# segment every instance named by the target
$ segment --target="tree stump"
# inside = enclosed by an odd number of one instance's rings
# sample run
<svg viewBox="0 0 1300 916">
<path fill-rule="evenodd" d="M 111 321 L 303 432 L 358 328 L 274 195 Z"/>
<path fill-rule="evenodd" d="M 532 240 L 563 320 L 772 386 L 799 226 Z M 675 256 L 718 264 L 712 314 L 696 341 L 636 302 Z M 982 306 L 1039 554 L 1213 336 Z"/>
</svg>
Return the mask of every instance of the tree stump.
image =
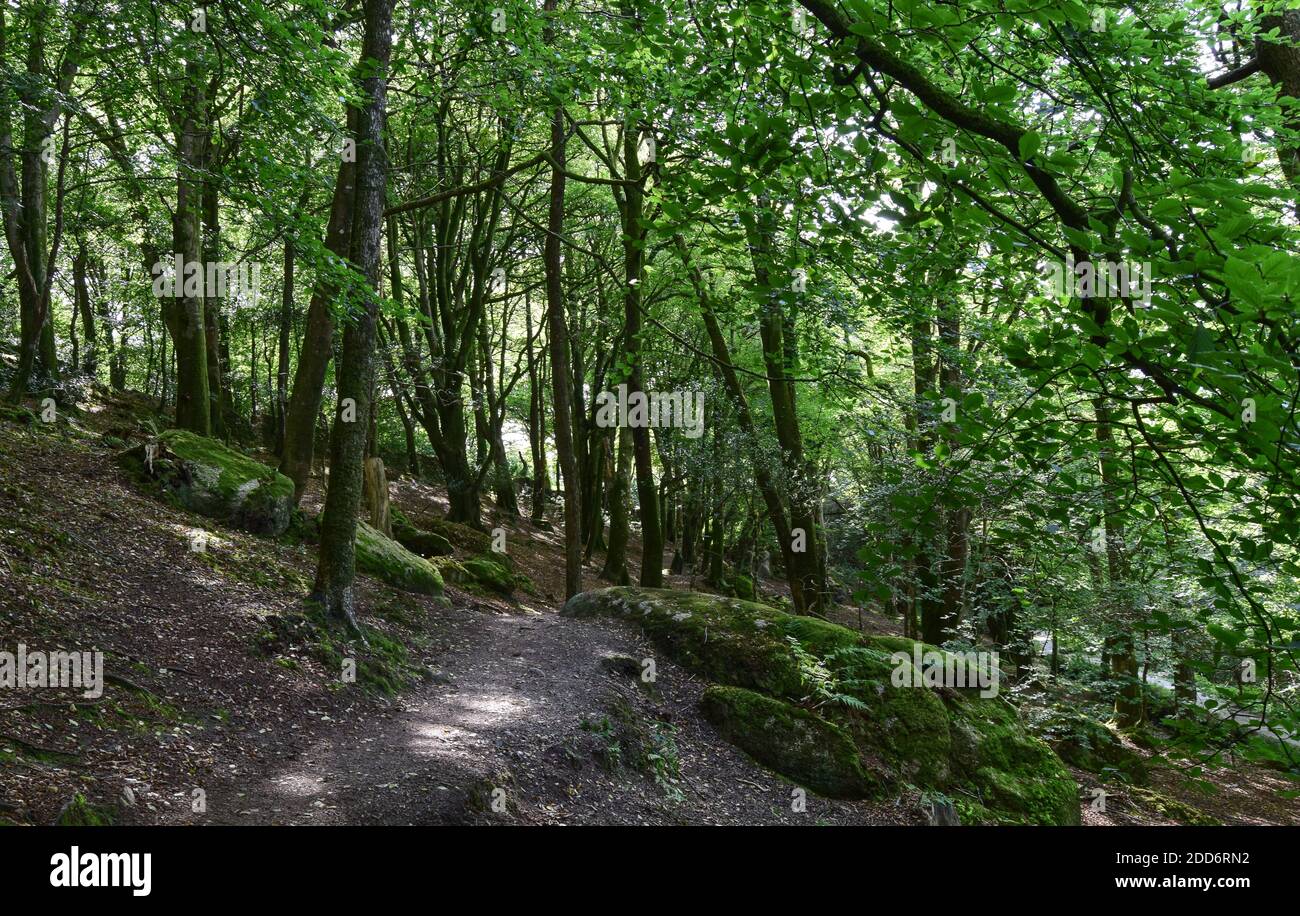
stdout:
<svg viewBox="0 0 1300 916">
<path fill-rule="evenodd" d="M 371 457 L 364 460 L 364 500 L 368 515 L 368 522 L 374 528 L 382 532 L 391 539 L 393 535 L 387 480 L 383 460 L 378 457 Z"/>
</svg>

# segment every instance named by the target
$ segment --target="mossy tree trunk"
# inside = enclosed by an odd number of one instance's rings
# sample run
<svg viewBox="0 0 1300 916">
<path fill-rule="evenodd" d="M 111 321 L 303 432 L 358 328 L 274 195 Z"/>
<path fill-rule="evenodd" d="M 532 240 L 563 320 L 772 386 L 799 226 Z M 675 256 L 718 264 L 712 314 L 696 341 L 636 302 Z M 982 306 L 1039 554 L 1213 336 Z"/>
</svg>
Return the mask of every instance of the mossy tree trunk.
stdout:
<svg viewBox="0 0 1300 916">
<path fill-rule="evenodd" d="M 545 508 L 549 483 L 545 444 L 544 373 L 545 349 L 540 359 L 535 355 L 530 295 L 525 289 L 525 324 L 527 340 L 527 367 L 530 389 L 529 416 L 529 438 L 533 464 L 530 499 L 530 519 L 535 525 L 545 522 Z"/>
<path fill-rule="evenodd" d="M 764 198 L 756 202 L 756 213 L 744 215 L 755 279 L 763 299 L 759 306 L 759 327 L 777 440 L 780 446 L 786 486 L 792 547 L 787 557 L 787 574 L 796 608 L 805 613 L 819 613 L 825 602 L 824 561 L 825 540 L 817 518 L 818 487 L 813 469 L 806 459 L 798 415 L 794 375 L 797 362 L 792 332 L 783 305 L 787 281 L 779 281 L 782 288 L 778 289 L 770 268 L 773 260 L 776 214 L 771 201 Z"/>
<path fill-rule="evenodd" d="M 301 500 L 311 473 L 318 416 L 322 402 L 324 381 L 333 350 L 334 320 L 331 305 L 339 290 L 339 283 L 326 273 L 317 279 L 309 305 L 304 336 L 295 373 L 292 391 L 284 419 L 284 440 L 279 470 L 294 482 L 296 502 Z M 356 177 L 356 157 L 342 157 L 338 168 L 325 240 L 325 249 L 340 259 L 348 258 Z M 349 137 L 356 139 L 358 126 L 358 111 L 350 106 L 347 115 Z"/>
<path fill-rule="evenodd" d="M 72 30 L 55 87 L 48 86 L 45 37 L 57 7 L 48 0 L 38 0 L 25 10 L 28 45 L 25 78 L 0 92 L 0 204 L 3 208 L 4 229 L 18 286 L 20 334 L 18 361 L 8 396 L 14 402 L 26 396 L 34 372 L 39 365 L 47 381 L 58 380 L 58 369 L 50 310 L 50 293 L 58 249 L 60 220 L 51 243 L 47 227 L 47 182 L 55 129 L 79 67 L 85 24 L 84 11 L 80 6 L 67 12 L 72 18 Z M 58 161 L 56 193 L 61 199 L 68 149 L 66 123 Z M 16 100 L 20 109 L 23 131 L 21 148 L 16 146 L 13 134 Z M 4 13 L 0 11 L 0 56 L 6 52 L 8 33 Z"/>
<path fill-rule="evenodd" d="M 609 543 L 604 567 L 600 577 L 624 586 L 629 583 L 626 559 L 629 536 L 630 513 L 628 503 L 632 461 L 631 431 L 625 426 L 619 428 L 616 467 L 608 494 L 609 506 Z"/>
<path fill-rule="evenodd" d="M 322 604 L 327 614 L 356 628 L 353 584 L 355 577 L 355 540 L 362 489 L 362 465 L 368 433 L 374 370 L 374 350 L 379 302 L 377 293 L 387 169 L 382 133 L 385 111 L 388 64 L 392 50 L 392 0 L 366 0 L 362 68 L 357 73 L 362 104 L 357 121 L 357 169 L 349 260 L 365 280 L 360 286 L 361 305 L 345 328 L 338 374 L 340 404 L 331 435 L 329 485 L 322 515 L 320 553 L 313 597 Z M 344 412 L 350 404 L 355 411 Z"/>
<path fill-rule="evenodd" d="M 641 369 L 642 300 L 641 290 L 647 230 L 642 226 L 644 194 L 639 153 L 638 119 L 629 115 L 623 126 L 624 193 L 620 196 L 615 190 L 622 217 L 625 283 L 624 300 L 624 350 L 628 367 L 626 382 L 629 404 L 635 393 L 644 391 Z M 642 540 L 642 559 L 639 582 L 642 587 L 663 587 L 663 541 L 657 488 L 654 477 L 651 431 L 642 425 L 632 428 L 636 485 Z"/>
<path fill-rule="evenodd" d="M 204 436 L 211 435 L 211 407 L 202 263 L 201 213 L 203 190 L 202 170 L 207 101 L 205 68 L 202 62 L 202 51 L 196 49 L 185 66 L 184 95 L 177 136 L 177 204 L 173 219 L 173 250 L 180 258 L 183 268 L 175 278 L 174 289 L 162 299 L 163 317 L 172 339 L 176 363 L 176 426 Z M 196 270 L 199 275 L 196 279 L 191 272 Z"/>
<path fill-rule="evenodd" d="M 551 119 L 550 150 L 552 161 L 547 234 L 544 249 L 545 279 L 547 298 L 547 324 L 550 336 L 554 422 L 557 455 L 563 479 L 564 494 L 566 599 L 581 591 L 581 525 L 580 484 L 573 439 L 572 392 L 570 373 L 570 348 L 563 290 L 561 238 L 564 229 L 565 201 L 566 128 L 563 108 L 558 105 Z M 553 18 L 557 9 L 557 0 L 545 0 L 544 11 Z M 548 25 L 545 39 L 548 43 L 556 40 L 554 28 Z"/>
<path fill-rule="evenodd" d="M 206 290 L 204 301 L 204 329 L 210 405 L 210 417 L 213 435 L 223 439 L 229 438 L 234 420 L 233 396 L 230 389 L 229 370 L 228 335 L 222 334 L 225 329 L 222 313 L 223 300 L 215 290 Z M 202 263 L 207 267 L 221 262 L 220 193 L 221 185 L 220 173 L 222 158 L 212 135 L 211 123 L 204 128 L 202 156 L 203 166 L 202 201 Z"/>
</svg>

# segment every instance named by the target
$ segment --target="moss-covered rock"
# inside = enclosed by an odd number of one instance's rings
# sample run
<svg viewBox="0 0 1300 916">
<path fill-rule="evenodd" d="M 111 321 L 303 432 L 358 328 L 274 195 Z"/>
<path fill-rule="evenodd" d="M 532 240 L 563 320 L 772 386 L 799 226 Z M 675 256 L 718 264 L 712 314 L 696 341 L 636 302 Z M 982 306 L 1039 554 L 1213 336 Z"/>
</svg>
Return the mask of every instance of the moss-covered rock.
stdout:
<svg viewBox="0 0 1300 916">
<path fill-rule="evenodd" d="M 722 735 L 760 763 L 826 796 L 851 798 L 872 796 L 879 790 L 878 782 L 863 768 L 855 742 L 844 729 L 803 708 L 756 692 L 736 687 L 712 686 L 707 688 L 701 702 L 702 712 Z"/>
<path fill-rule="evenodd" d="M 804 692 L 799 668 L 786 637 L 787 614 L 757 605 L 747 605 L 763 613 L 748 611 L 744 602 L 695 592 L 615 587 L 582 593 L 569 599 L 561 613 L 576 617 L 604 615 L 624 618 L 638 625 L 658 647 L 679 664 L 715 682 L 726 685 L 743 687 L 781 698 L 800 698 Z M 833 626 L 816 620 L 823 627 Z"/>
<path fill-rule="evenodd" d="M 730 596 L 748 601 L 757 601 L 757 596 L 754 580 L 747 574 L 740 572 L 735 572 L 726 578 L 725 590 Z"/>
<path fill-rule="evenodd" d="M 439 571 L 445 583 L 462 586 L 470 581 L 471 577 L 460 562 L 450 556 L 429 557 L 429 561 Z"/>
<path fill-rule="evenodd" d="M 955 779 L 976 789 L 993 822 L 1053 825 L 1076 825 L 1080 823 L 1078 787 L 1060 759 L 1046 743 L 1028 733 L 1014 708 L 998 697 L 985 700 L 952 694 L 947 698 Z"/>
<path fill-rule="evenodd" d="M 99 826 L 112 826 L 116 820 L 115 812 L 111 808 L 90 802 L 82 794 L 77 794 L 64 805 L 53 822 L 53 826 L 92 827 Z"/>
<path fill-rule="evenodd" d="M 872 749 L 887 762 L 900 778 L 919 785 L 942 786 L 949 784 L 951 774 L 950 760 L 952 745 L 949 717 L 944 705 L 936 693 L 923 687 L 896 687 L 893 675 L 897 664 L 911 665 L 906 661 L 896 661 L 892 655 L 870 646 L 835 649 L 823 662 L 835 681 L 837 690 L 859 703 L 842 714 L 844 723 L 862 747 Z M 913 670 L 905 683 L 920 684 Z"/>
<path fill-rule="evenodd" d="M 514 573 L 507 567 L 494 559 L 495 554 L 461 560 L 448 556 L 433 557 L 429 560 L 439 571 L 446 582 L 471 592 L 508 596 L 521 584 L 531 589 L 531 583 L 526 576 Z"/>
<path fill-rule="evenodd" d="M 1130 784 L 1145 785 L 1150 779 L 1145 759 L 1139 754 L 1124 745 L 1119 735 L 1104 723 L 1079 712 L 1057 708 L 1049 710 L 1031 719 L 1030 725 L 1036 733 L 1042 737 L 1065 762 L 1080 769 L 1107 777 L 1112 776 Z"/>
<path fill-rule="evenodd" d="M 502 563 L 490 556 L 479 556 L 462 561 L 461 565 L 470 578 L 471 582 L 489 591 L 502 595 L 510 595 L 514 589 L 514 574 Z"/>
<path fill-rule="evenodd" d="M 238 528 L 258 534 L 280 536 L 288 527 L 293 506 L 293 483 L 273 469 L 228 447 L 221 442 L 178 429 L 161 432 L 156 442 L 143 444 L 119 453 L 118 460 L 121 465 L 141 478 L 155 483 L 169 496 L 188 509 Z"/>
<path fill-rule="evenodd" d="M 488 552 L 491 548 L 491 537 L 486 533 L 470 526 L 429 515 L 424 515 L 412 520 L 417 528 L 440 535 L 456 548 L 471 554 L 480 554 Z"/>
<path fill-rule="evenodd" d="M 0 421 L 8 422 L 29 427 L 35 426 L 38 422 L 38 417 L 33 411 L 22 405 L 15 405 L 0 403 Z"/>
<path fill-rule="evenodd" d="M 356 561 L 358 569 L 395 587 L 408 591 L 431 595 L 441 595 L 443 591 L 443 580 L 437 568 L 427 560 L 412 553 L 401 545 L 367 524 L 359 521 L 356 536 Z"/>
<path fill-rule="evenodd" d="M 418 528 L 397 507 L 391 507 L 391 516 L 394 539 L 413 553 L 426 558 L 452 555 L 454 551 L 452 544 L 444 535 Z"/>
<path fill-rule="evenodd" d="M 946 689 L 974 695 L 981 695 L 987 690 L 1006 681 L 1009 677 L 1002 666 L 996 663 L 991 655 L 977 650 L 957 652 L 944 649 L 931 644 L 901 636 L 883 635 L 863 636 L 866 644 L 889 654 L 895 661 L 903 657 L 912 662 L 912 671 L 917 671 L 918 660 L 924 675 L 932 667 L 941 671 L 962 672 L 961 682 L 947 683 Z"/>
<path fill-rule="evenodd" d="M 707 712 L 726 737 L 770 767 L 813 788 L 810 773 L 824 786 L 878 786 L 881 782 L 909 783 L 941 789 L 956 785 L 983 801 L 966 806 L 963 818 L 1003 823 L 1073 824 L 1079 821 L 1076 783 L 1048 745 L 1026 732 L 1013 708 L 1000 699 L 956 690 L 927 688 L 912 663 L 915 642 L 894 637 L 869 637 L 818 619 L 791 615 L 764 605 L 694 592 L 616 587 L 575 595 L 561 612 L 568 616 L 612 616 L 638 625 L 658 648 L 683 667 L 733 691 L 710 692 Z M 771 733 L 783 730 L 801 736 L 799 750 L 788 750 Z M 839 737 L 847 738 L 855 751 L 849 764 Z M 825 769 L 840 766 L 838 778 L 827 777 Z M 821 743 L 815 752 L 809 748 L 814 735 Z"/>
</svg>

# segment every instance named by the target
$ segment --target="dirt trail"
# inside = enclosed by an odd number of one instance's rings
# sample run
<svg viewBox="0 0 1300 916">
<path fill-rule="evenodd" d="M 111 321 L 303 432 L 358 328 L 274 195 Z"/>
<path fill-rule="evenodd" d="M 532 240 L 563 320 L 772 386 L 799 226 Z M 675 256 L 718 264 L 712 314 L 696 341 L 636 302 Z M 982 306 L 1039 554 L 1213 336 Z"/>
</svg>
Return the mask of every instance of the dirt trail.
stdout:
<svg viewBox="0 0 1300 916">
<path fill-rule="evenodd" d="M 448 653 L 443 674 L 410 694 L 389 715 L 330 727 L 305 751 L 272 767 L 264 780 L 227 785 L 209 794 L 209 811 L 195 821 L 225 824 L 272 824 L 637 823 L 905 823 L 917 816 L 891 804 L 843 802 L 808 797 L 806 812 L 792 811 L 792 786 L 762 770 L 714 736 L 693 710 L 704 684 L 659 658 L 654 692 L 640 688 L 637 678 L 605 670 L 601 656 L 641 657 L 645 649 L 632 634 L 609 622 L 564 619 L 549 611 L 518 616 L 455 608 L 443 612 L 452 642 L 466 648 Z M 641 722 L 670 723 L 681 776 L 660 785 L 649 775 L 602 765 L 599 753 L 606 739 L 592 732 L 621 698 Z"/>
<path fill-rule="evenodd" d="M 99 443 L 6 428 L 0 429 L 0 518 L 4 518 L 0 603 L 6 642 L 104 649 L 117 680 L 101 703 L 72 705 L 77 697 L 12 695 L 0 698 L 0 736 L 68 755 L 41 760 L 0 743 L 0 815 L 27 823 L 48 823 L 74 794 L 115 807 L 119 822 L 195 824 L 465 823 L 899 823 L 920 817 L 916 804 L 837 802 L 808 796 L 806 811 L 792 811 L 792 787 L 725 743 L 696 711 L 705 684 L 658 656 L 656 684 L 641 686 L 635 663 L 654 654 L 634 630 L 614 622 L 558 617 L 556 534 L 512 528 L 512 557 L 541 590 L 518 604 L 451 591 L 452 607 L 361 580 L 359 599 L 370 624 L 383 624 L 395 612 L 423 642 L 416 659 L 437 672 L 391 701 L 338 686 L 336 676 L 302 653 L 274 660 L 253 650 L 268 615 L 294 611 L 311 573 L 312 552 L 225 529 L 134 490 Z M 406 505 L 436 509 L 436 494 L 403 487 Z M 188 537 L 201 528 L 213 533 L 207 553 L 192 553 Z M 634 676 L 612 672 L 601 657 L 621 653 Z M 493 788 L 504 789 L 505 811 L 493 811 Z M 195 789 L 205 793 L 206 811 L 192 812 Z"/>
</svg>

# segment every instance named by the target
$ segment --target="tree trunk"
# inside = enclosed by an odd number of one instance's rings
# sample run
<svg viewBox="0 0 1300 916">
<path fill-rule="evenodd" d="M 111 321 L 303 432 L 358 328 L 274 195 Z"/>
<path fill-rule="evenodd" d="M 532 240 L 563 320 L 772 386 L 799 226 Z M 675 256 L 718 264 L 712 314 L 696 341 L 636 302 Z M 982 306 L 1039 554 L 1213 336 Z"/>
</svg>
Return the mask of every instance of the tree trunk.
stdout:
<svg viewBox="0 0 1300 916">
<path fill-rule="evenodd" d="M 601 577 L 620 585 L 626 585 L 629 581 L 626 559 L 629 538 L 630 516 L 628 503 L 632 462 L 632 446 L 630 429 L 625 426 L 619 427 L 616 468 L 608 493 L 609 509 L 609 544 Z"/>
<path fill-rule="evenodd" d="M 330 617 L 343 620 L 359 632 L 355 618 L 355 538 L 362 487 L 362 460 L 365 452 L 373 388 L 375 336 L 379 302 L 377 293 L 387 166 L 382 134 L 385 111 L 387 70 L 392 46 L 392 0 L 366 0 L 362 63 L 357 73 L 362 104 L 357 121 L 356 183 L 349 252 L 352 265 L 364 278 L 362 308 L 344 330 L 342 352 L 338 369 L 339 412 L 331 434 L 329 483 L 321 523 L 320 555 L 313 595 Z M 351 422 L 343 422 L 345 405 L 350 401 L 356 406 Z"/>
<path fill-rule="evenodd" d="M 767 265 L 773 254 L 774 211 L 769 201 L 759 200 L 759 214 L 747 227 L 754 274 L 765 299 L 760 307 L 759 324 L 775 429 L 785 472 L 790 510 L 791 547 L 787 571 L 791 583 L 798 581 L 806 612 L 819 614 L 825 604 L 825 585 L 822 575 L 823 568 L 824 536 L 817 521 L 816 506 L 819 497 L 812 468 L 807 466 L 798 418 L 793 373 L 795 366 L 793 341 L 787 333 L 787 323 L 782 304 L 783 292 L 775 287 Z"/>
<path fill-rule="evenodd" d="M 73 261 L 73 280 L 75 305 L 74 324 L 79 318 L 82 326 L 82 345 L 83 353 L 80 365 L 81 370 L 93 380 L 98 369 L 98 357 L 97 334 L 94 312 L 91 302 L 88 279 L 88 255 L 83 245 L 79 245 Z"/>
<path fill-rule="evenodd" d="M 181 262 L 170 297 L 164 293 L 162 311 L 171 337 L 177 366 L 176 383 L 176 426 L 204 436 L 212 435 L 208 359 L 203 287 L 201 221 L 203 186 L 201 175 L 204 125 L 207 117 L 206 80 L 202 66 L 197 58 L 186 63 L 183 120 L 177 143 L 178 158 L 177 167 L 178 198 L 173 221 L 173 249 Z"/>
<path fill-rule="evenodd" d="M 629 368 L 626 380 L 628 402 L 643 389 L 640 361 L 641 340 L 641 288 L 644 258 L 645 230 L 643 226 L 643 191 L 639 157 L 638 126 L 634 118 L 628 118 L 624 124 L 623 149 L 625 192 L 622 209 L 625 285 L 624 348 Z M 658 495 L 653 472 L 653 460 L 650 430 L 642 425 L 632 428 L 637 492 L 642 541 L 642 560 L 639 584 L 643 587 L 658 588 L 663 586 L 663 539 L 658 506 Z"/>
<path fill-rule="evenodd" d="M 557 106 L 551 121 L 550 151 L 552 162 L 547 233 L 544 246 L 545 279 L 547 298 L 547 322 L 550 338 L 553 404 L 557 458 L 563 475 L 565 531 L 565 563 L 566 599 L 578 593 L 582 589 L 580 488 L 573 442 L 570 369 L 570 349 L 562 279 L 561 236 L 564 230 L 566 141 L 564 110 Z M 545 0 L 544 9 L 548 17 L 554 17 L 558 0 Z M 554 28 L 548 24 L 544 40 L 548 44 L 556 42 Z"/>
<path fill-rule="evenodd" d="M 338 292 L 338 284 L 327 275 L 318 278 L 309 305 L 304 335 L 285 421 L 284 443 L 279 470 L 295 483 L 295 502 L 301 500 L 311 473 L 317 419 L 321 405 L 325 377 L 332 354 L 334 330 L 332 303 Z M 344 160 L 339 165 L 325 239 L 325 248 L 339 259 L 346 259 L 349 252 L 357 163 Z M 356 108 L 348 107 L 348 132 L 355 138 L 359 129 L 359 118 Z"/>
<path fill-rule="evenodd" d="M 1118 494 L 1123 486 L 1115 447 L 1112 416 L 1109 404 L 1100 396 L 1094 399 L 1102 496 L 1112 635 L 1107 641 L 1110 673 L 1116 689 L 1115 705 L 1117 721 L 1121 728 L 1131 728 L 1140 724 L 1145 718 L 1143 693 L 1139 682 L 1135 643 L 1132 629 L 1136 622 L 1129 593 L 1130 575 L 1123 521 L 1120 516 Z"/>
</svg>

